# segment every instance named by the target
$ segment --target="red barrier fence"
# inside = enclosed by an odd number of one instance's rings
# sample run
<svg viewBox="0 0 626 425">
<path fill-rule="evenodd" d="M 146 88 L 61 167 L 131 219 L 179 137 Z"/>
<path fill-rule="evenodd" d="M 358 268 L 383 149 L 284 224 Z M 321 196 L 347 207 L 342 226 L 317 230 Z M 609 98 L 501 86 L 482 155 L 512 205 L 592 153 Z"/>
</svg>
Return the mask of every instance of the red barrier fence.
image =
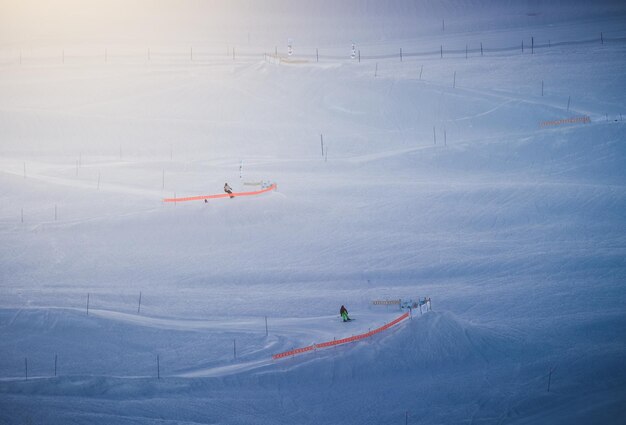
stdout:
<svg viewBox="0 0 626 425">
<path fill-rule="evenodd" d="M 276 354 L 271 357 L 274 359 L 279 359 L 311 351 L 320 348 L 325 348 L 344 344 L 361 340 L 372 336 L 388 329 L 409 317 L 410 313 L 407 312 L 394 320 L 378 328 L 368 332 L 350 337 L 311 345 L 306 347 L 299 348 Z"/>
<path fill-rule="evenodd" d="M 225 193 L 221 194 L 209 195 L 205 195 L 189 197 L 179 198 L 166 198 L 162 200 L 165 202 L 179 202 L 199 200 L 214 199 L 230 197 L 236 197 L 256 195 L 271 191 L 277 188 L 275 183 L 267 188 L 258 191 L 244 192 L 234 192 L 231 194 Z"/>
<path fill-rule="evenodd" d="M 578 117 L 575 117 L 564 119 L 552 121 L 544 121 L 540 123 L 540 127 L 555 126 L 564 124 L 575 123 L 589 123 L 591 122 L 590 117 L 586 116 L 582 116 Z"/>
</svg>

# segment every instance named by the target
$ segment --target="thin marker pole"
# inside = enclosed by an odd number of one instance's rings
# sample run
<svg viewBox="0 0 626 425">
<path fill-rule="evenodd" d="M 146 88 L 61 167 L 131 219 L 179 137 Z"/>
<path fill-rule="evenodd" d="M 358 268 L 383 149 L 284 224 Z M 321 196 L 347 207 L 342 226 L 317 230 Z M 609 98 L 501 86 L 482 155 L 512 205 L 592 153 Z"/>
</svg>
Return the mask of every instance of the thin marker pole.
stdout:
<svg viewBox="0 0 626 425">
<path fill-rule="evenodd" d="M 361 62 L 361 58 L 360 49 L 358 51 L 358 60 L 359 64 Z"/>
<path fill-rule="evenodd" d="M 443 52 L 442 45 L 440 45 L 440 57 L 442 60 L 443 56 Z"/>
<path fill-rule="evenodd" d="M 238 358 L 237 357 L 236 352 L 236 339 L 233 339 L 233 349 L 234 359 Z"/>
<path fill-rule="evenodd" d="M 28 365 L 27 358 L 25 358 L 25 380 L 29 379 L 28 378 Z"/>
<path fill-rule="evenodd" d="M 54 212 L 54 220 L 57 221 L 57 206 L 55 203 Z"/>
<path fill-rule="evenodd" d="M 23 165 L 23 175 L 25 179 L 26 177 L 26 162 L 24 162 Z"/>
<path fill-rule="evenodd" d="M 324 155 L 324 147 L 323 138 L 323 134 L 320 134 L 321 146 L 321 152 L 323 158 Z"/>
<path fill-rule="evenodd" d="M 571 96 L 568 96 L 567 110 L 569 113 L 570 104 Z"/>
<path fill-rule="evenodd" d="M 54 367 L 54 375 L 56 378 L 57 374 L 57 356 L 58 358 L 57 354 L 55 354 Z"/>
<path fill-rule="evenodd" d="M 140 314 L 141 302 L 142 297 L 142 293 L 141 290 L 139 295 L 138 310 L 138 314 Z"/>
<path fill-rule="evenodd" d="M 162 190 L 164 189 L 165 183 L 165 171 L 163 168 L 162 175 Z"/>
<path fill-rule="evenodd" d="M 87 315 L 89 315 L 89 305 L 90 299 L 90 295 L 88 292 L 87 303 Z"/>
<path fill-rule="evenodd" d="M 534 54 L 534 37 L 531 37 L 531 54 Z"/>
<path fill-rule="evenodd" d="M 436 146 L 436 135 L 435 126 L 433 126 L 433 135 L 434 143 Z"/>
<path fill-rule="evenodd" d="M 419 77 L 419 79 L 422 80 L 423 66 L 422 64 L 421 67 Z"/>
<path fill-rule="evenodd" d="M 24 211 L 22 207 L 21 210 L 21 223 L 24 223 Z"/>
<path fill-rule="evenodd" d="M 445 127 L 444 130 L 444 146 L 447 146 L 447 135 Z"/>
<path fill-rule="evenodd" d="M 268 323 L 267 316 L 265 316 L 265 323 L 266 333 L 266 337 L 267 337 L 269 333 L 268 332 Z"/>
<path fill-rule="evenodd" d="M 316 62 L 319 62 L 319 55 L 318 48 L 316 48 Z"/>
<path fill-rule="evenodd" d="M 468 45 L 466 44 L 465 54 L 466 58 L 467 60 L 468 58 Z"/>
<path fill-rule="evenodd" d="M 481 49 L 481 56 L 483 56 L 483 46 L 482 42 L 480 43 Z"/>
<path fill-rule="evenodd" d="M 541 86 L 541 95 L 543 98 L 544 94 L 544 82 L 542 79 Z"/>
<path fill-rule="evenodd" d="M 157 379 L 160 379 L 160 359 L 158 353 L 157 356 Z"/>
<path fill-rule="evenodd" d="M 454 71 L 453 82 L 453 88 L 455 88 L 456 82 L 456 71 Z"/>
<path fill-rule="evenodd" d="M 377 75 L 378 63 L 376 63 L 375 66 L 375 74 L 374 76 L 376 79 Z"/>
<path fill-rule="evenodd" d="M 402 48 L 400 48 L 400 60 L 402 63 L 403 59 Z"/>
</svg>

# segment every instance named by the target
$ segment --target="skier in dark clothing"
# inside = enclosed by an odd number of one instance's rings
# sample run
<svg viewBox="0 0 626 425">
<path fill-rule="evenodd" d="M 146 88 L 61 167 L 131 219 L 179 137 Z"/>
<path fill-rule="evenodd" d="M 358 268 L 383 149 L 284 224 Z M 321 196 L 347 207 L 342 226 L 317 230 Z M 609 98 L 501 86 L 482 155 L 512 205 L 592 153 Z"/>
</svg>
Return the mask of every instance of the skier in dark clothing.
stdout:
<svg viewBox="0 0 626 425">
<path fill-rule="evenodd" d="M 232 188 L 227 184 L 229 183 L 225 183 L 224 187 L 224 191 L 228 194 L 229 194 L 230 198 L 231 198 L 235 197 L 232 195 Z"/>
<path fill-rule="evenodd" d="M 351 320 L 348 315 L 348 312 L 344 305 L 342 305 L 340 309 L 340 314 L 344 322 L 350 321 Z"/>
</svg>

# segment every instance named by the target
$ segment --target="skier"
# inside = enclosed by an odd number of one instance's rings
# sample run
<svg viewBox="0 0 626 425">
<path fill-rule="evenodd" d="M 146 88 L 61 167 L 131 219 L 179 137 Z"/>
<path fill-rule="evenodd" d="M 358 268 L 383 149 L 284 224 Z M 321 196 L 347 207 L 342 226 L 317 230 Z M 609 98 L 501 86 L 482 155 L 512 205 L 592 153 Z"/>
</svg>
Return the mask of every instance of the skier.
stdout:
<svg viewBox="0 0 626 425">
<path fill-rule="evenodd" d="M 235 197 L 232 195 L 232 188 L 227 184 L 229 183 L 225 183 L 224 187 L 224 191 L 229 194 L 230 198 L 231 198 Z"/>
<path fill-rule="evenodd" d="M 344 305 L 342 305 L 340 309 L 340 314 L 343 320 L 343 322 L 346 322 L 351 320 L 348 315 L 348 312 Z"/>
</svg>

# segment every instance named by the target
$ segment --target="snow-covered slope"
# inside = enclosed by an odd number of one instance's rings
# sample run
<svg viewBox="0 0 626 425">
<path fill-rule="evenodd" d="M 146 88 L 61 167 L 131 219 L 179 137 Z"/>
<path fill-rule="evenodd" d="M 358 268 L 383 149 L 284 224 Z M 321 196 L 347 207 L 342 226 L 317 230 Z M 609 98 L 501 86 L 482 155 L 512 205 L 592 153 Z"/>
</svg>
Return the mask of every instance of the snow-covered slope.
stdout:
<svg viewBox="0 0 626 425">
<path fill-rule="evenodd" d="M 618 3 L 575 2 L 556 18 L 561 2 L 451 2 L 359 2 L 349 24 L 334 32 L 300 26 L 288 2 L 267 3 L 265 13 L 285 7 L 275 26 L 247 44 L 235 37 L 223 45 L 208 36 L 148 43 L 129 35 L 130 45 L 118 38 L 106 47 L 94 38 L 61 46 L 54 37 L 32 47 L 7 34 L 0 57 L 0 423 L 200 423 L 257 424 L 623 423 L 626 392 L 625 281 L 626 273 L 625 108 L 623 7 Z M 372 306 L 372 300 L 413 299 L 430 295 L 434 309 L 366 340 L 272 362 L 272 353 L 366 332 L 399 317 L 398 307 Z M 226 181 L 236 190 L 253 190 L 266 181 L 276 182 L 279 190 L 251 197 L 170 204 L 162 198 L 220 193 Z M 294 62 L 265 61 L 263 54 L 296 37 Z M 324 2 L 302 6 L 306 10 L 326 10 L 338 20 L 351 4 Z M 345 304 L 356 321 L 342 324 L 337 311 Z M 426 25 L 415 29 L 405 22 L 423 11 Z M 348 59 L 353 39 L 363 54 L 362 61 Z M 381 14 L 389 25 L 376 29 L 367 24 Z M 446 56 L 409 54 L 433 51 L 447 48 Z M 492 49 L 519 45 L 524 39 L 525 51 Z M 571 117 L 589 117 L 574 123 L 554 123 Z M 586 41 L 560 46 L 559 41 Z"/>
</svg>

